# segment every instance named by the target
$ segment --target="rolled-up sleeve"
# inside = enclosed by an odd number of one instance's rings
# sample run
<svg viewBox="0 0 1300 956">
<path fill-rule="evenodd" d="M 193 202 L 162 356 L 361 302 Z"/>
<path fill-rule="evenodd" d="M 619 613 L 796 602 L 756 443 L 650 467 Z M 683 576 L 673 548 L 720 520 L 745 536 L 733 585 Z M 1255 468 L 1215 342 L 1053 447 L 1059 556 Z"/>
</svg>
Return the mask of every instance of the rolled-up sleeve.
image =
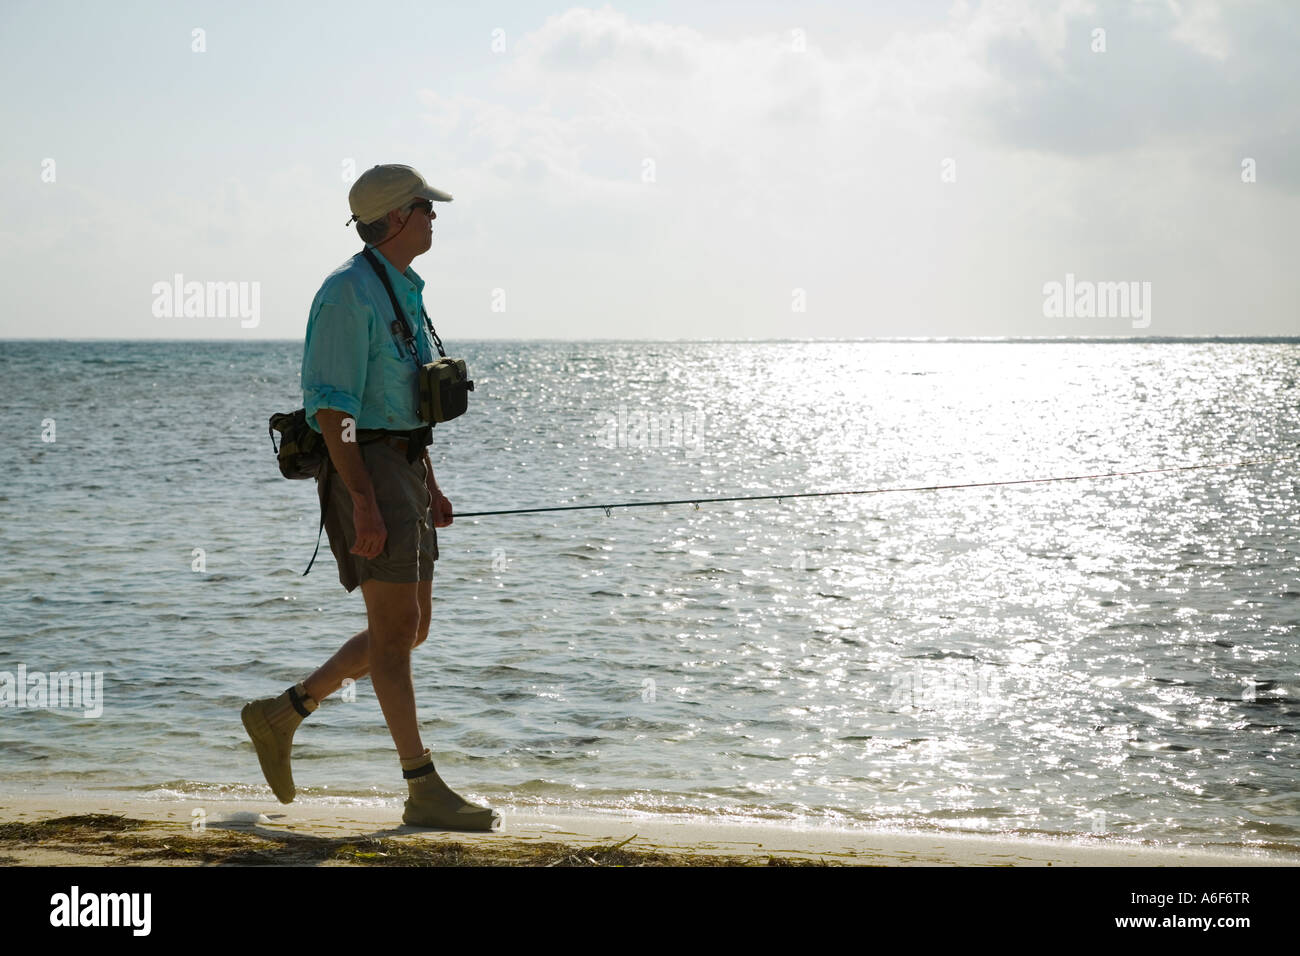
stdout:
<svg viewBox="0 0 1300 956">
<path fill-rule="evenodd" d="M 301 374 L 305 410 L 308 422 L 319 432 L 316 414 L 322 408 L 337 409 L 354 418 L 360 414 L 365 386 L 369 354 L 371 308 L 354 301 L 325 301 L 317 303 L 309 318 Z"/>
</svg>

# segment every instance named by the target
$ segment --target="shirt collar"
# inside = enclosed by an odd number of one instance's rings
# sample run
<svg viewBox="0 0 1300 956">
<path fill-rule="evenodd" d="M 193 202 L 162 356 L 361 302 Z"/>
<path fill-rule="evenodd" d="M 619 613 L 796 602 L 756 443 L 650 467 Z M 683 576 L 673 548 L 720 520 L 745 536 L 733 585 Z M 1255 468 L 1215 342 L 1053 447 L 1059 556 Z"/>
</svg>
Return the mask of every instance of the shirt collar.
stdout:
<svg viewBox="0 0 1300 956">
<path fill-rule="evenodd" d="M 425 282 L 412 268 L 408 267 L 405 273 L 399 273 L 393 265 L 381 251 L 370 243 L 365 243 L 366 248 L 372 249 L 388 273 L 390 280 L 394 282 L 395 292 L 398 287 L 395 279 L 400 279 L 414 288 L 417 292 L 422 293 Z"/>
</svg>

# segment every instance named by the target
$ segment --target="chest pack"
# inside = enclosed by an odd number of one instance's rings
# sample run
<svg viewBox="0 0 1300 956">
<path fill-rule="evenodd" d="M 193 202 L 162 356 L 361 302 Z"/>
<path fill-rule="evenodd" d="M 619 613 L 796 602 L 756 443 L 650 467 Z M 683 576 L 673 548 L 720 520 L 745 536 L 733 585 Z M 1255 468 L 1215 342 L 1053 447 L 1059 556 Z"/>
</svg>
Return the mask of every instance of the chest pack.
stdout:
<svg viewBox="0 0 1300 956">
<path fill-rule="evenodd" d="M 363 253 L 383 284 L 396 315 L 389 328 L 400 349 L 404 349 L 414 359 L 418 371 L 416 400 L 420 420 L 430 427 L 457 417 L 467 411 L 468 393 L 474 389 L 474 382 L 469 380 L 465 360 L 447 357 L 441 341 L 433 327 L 426 311 L 421 303 L 422 316 L 441 358 L 431 363 L 420 364 L 418 347 L 413 333 L 402 312 L 385 270 L 368 246 Z"/>
</svg>

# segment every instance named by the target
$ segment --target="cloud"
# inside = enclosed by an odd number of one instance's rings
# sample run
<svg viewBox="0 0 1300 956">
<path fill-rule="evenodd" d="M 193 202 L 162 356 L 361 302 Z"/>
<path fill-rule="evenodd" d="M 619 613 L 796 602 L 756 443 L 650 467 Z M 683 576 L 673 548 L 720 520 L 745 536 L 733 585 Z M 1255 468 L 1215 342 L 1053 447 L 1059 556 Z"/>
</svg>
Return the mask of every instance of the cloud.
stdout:
<svg viewBox="0 0 1300 956">
<path fill-rule="evenodd" d="M 480 73 L 418 92 L 420 122 L 409 142 L 393 143 L 434 183 L 458 197 L 442 220 L 430 275 L 465 315 L 478 314 L 490 290 L 509 287 L 511 312 L 490 315 L 492 335 L 613 334 L 612 314 L 651 335 L 1042 334 L 1041 285 L 1070 272 L 1088 279 L 1153 280 L 1164 322 L 1186 313 L 1201 332 L 1242 302 L 1287 301 L 1286 250 L 1300 184 L 1300 133 L 1290 91 L 1300 85 L 1289 41 L 1300 9 L 1284 3 L 999 1 L 953 5 L 947 16 L 895 34 L 872 48 L 808 31 L 802 46 L 787 29 L 725 34 L 640 19 L 612 9 L 575 7 L 545 19 Z M 274 302 L 310 301 L 322 255 L 336 256 L 343 231 L 336 156 L 259 170 L 227 155 L 197 175 L 90 198 L 60 184 L 58 192 L 27 190 L 21 251 L 47 263 L 70 257 L 68 224 L 114 268 L 102 285 L 120 284 L 131 304 L 149 283 L 174 273 L 266 281 L 268 329 L 275 327 Z M 340 208 L 325 232 L 296 241 L 306 211 Z M 1259 184 L 1241 184 L 1239 162 L 1248 155 L 1258 162 Z M 791 293 L 806 289 L 809 313 L 792 321 Z M 302 309 L 289 309 L 280 334 L 298 334 Z M 116 260 L 148 247 L 147 266 Z M 956 184 L 939 178 L 947 159 L 955 160 Z M 1096 28 L 1106 30 L 1105 53 L 1091 50 Z"/>
<path fill-rule="evenodd" d="M 1300 25 L 1300 8 L 1293 4 L 1236 4 L 1229 8 L 1212 0 L 1140 3 L 1064 3 L 1052 10 L 1040 5 L 986 4 L 967 21 L 953 25 L 973 41 L 972 54 L 1000 80 L 973 103 L 976 119 L 989 139 L 1017 148 L 1041 150 L 1072 157 L 1140 151 L 1148 147 L 1209 152 L 1249 139 L 1278 166 L 1294 166 L 1286 128 L 1294 128 L 1294 110 L 1277 94 L 1300 80 L 1288 40 Z M 1296 168 L 1275 182 L 1295 188 Z M 1099 38 L 1105 51 L 1094 49 Z"/>
<path fill-rule="evenodd" d="M 951 315 L 958 331 L 972 312 L 1037 309 L 1042 282 L 1065 272 L 1159 278 L 1167 305 L 1184 305 L 1169 290 L 1179 271 L 1211 253 L 1177 248 L 1217 229 L 1189 211 L 1189 196 L 1217 216 L 1241 222 L 1240 158 L 1258 153 L 1270 181 L 1260 189 L 1294 188 L 1295 168 L 1281 116 L 1288 109 L 1266 65 L 1291 58 L 1277 39 L 1260 46 L 1258 33 L 1290 15 L 1270 7 L 1241 18 L 1213 4 L 1065 2 L 1049 4 L 1003 0 L 954 7 L 946 19 L 920 31 L 899 32 L 876 50 L 821 44 L 814 33 L 800 50 L 786 31 L 718 38 L 693 29 L 642 22 L 609 8 L 565 10 L 522 38 L 490 94 L 422 93 L 426 123 L 475 200 L 484 252 L 505 233 L 555 254 L 580 253 L 625 287 L 644 281 L 635 273 L 653 261 L 667 284 L 698 289 L 703 284 L 739 284 L 788 301 L 791 286 L 809 286 L 811 300 L 847 316 L 864 309 L 876 327 L 839 319 L 867 335 L 909 310 Z M 719 292 L 716 300 L 732 311 L 753 310 L 762 297 Z M 940 162 L 955 156 L 962 189 L 944 191 L 939 182 Z M 1096 28 L 1105 29 L 1105 52 L 1093 52 Z M 1270 268 L 1272 254 L 1256 258 L 1254 273 Z M 653 162 L 653 183 L 642 179 L 646 161 Z M 1270 242 L 1272 223 L 1254 241 Z"/>
<path fill-rule="evenodd" d="M 796 51 L 787 33 L 718 40 L 686 27 L 639 22 L 611 9 L 568 9 L 521 39 L 503 78 L 500 99 L 422 93 L 430 128 L 467 160 L 500 174 L 496 186 L 549 180 L 569 197 L 576 193 L 604 196 L 637 182 L 643 157 L 659 158 L 664 183 L 689 160 L 692 180 L 737 182 L 770 195 L 772 173 L 797 173 L 842 184 L 866 153 L 876 153 L 883 142 L 902 152 L 913 142 L 954 136 L 992 148 L 1034 149 L 1073 158 L 1146 149 L 1207 149 L 1249 140 L 1278 167 L 1292 164 L 1289 97 L 1279 97 L 1279 76 L 1296 76 L 1295 59 L 1282 37 L 1293 35 L 1300 8 L 1255 4 L 1247 17 L 1211 2 L 1103 3 L 1068 0 L 1055 5 L 999 0 L 972 9 L 960 3 L 939 28 L 896 36 L 878 51 L 829 53 L 810 36 L 806 50 Z M 1105 30 L 1105 52 L 1095 52 L 1095 29 Z"/>
<path fill-rule="evenodd" d="M 705 45 L 703 37 L 691 28 L 661 24 L 637 24 L 607 6 L 597 11 L 576 7 L 549 19 L 542 28 L 524 37 L 516 50 L 521 62 L 549 73 L 587 74 L 609 69 L 624 75 L 635 71 L 654 76 L 688 77 L 700 65 L 698 57 Z"/>
</svg>

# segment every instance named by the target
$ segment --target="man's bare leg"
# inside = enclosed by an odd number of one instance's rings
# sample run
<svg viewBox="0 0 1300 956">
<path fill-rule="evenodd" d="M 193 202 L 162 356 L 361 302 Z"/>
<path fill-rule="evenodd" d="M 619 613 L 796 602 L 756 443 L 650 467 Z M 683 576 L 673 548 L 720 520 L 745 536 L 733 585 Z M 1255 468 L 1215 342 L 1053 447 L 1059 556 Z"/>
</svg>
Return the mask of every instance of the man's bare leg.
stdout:
<svg viewBox="0 0 1300 956">
<path fill-rule="evenodd" d="M 370 627 L 350 639 L 334 656 L 305 682 L 308 693 L 317 701 L 340 687 L 345 676 L 358 679 L 368 671 L 398 752 L 412 792 L 404 808 L 403 821 L 407 825 L 447 827 L 457 829 L 488 830 L 500 824 L 500 814 L 492 808 L 469 802 L 448 787 L 435 770 L 429 752 L 424 749 L 419 736 L 410 666 L 410 650 L 427 638 L 431 616 L 431 581 L 408 584 L 395 584 L 370 580 L 363 585 Z M 417 606 L 414 618 L 409 614 L 412 601 Z"/>
<path fill-rule="evenodd" d="M 418 635 L 420 613 L 417 583 L 395 583 L 369 579 L 361 585 L 366 603 L 369 627 L 368 654 L 372 683 L 401 760 L 415 759 L 423 755 L 424 749 L 419 733 L 409 655 Z"/>
<path fill-rule="evenodd" d="M 350 638 L 331 658 L 303 682 L 307 692 L 317 703 L 338 690 L 346 679 L 359 680 L 370 673 L 369 636 L 370 632 L 368 628 Z M 430 625 L 432 581 L 420 581 L 418 585 L 417 594 L 419 602 L 420 617 L 414 647 L 426 640 Z"/>
<path fill-rule="evenodd" d="M 295 705 L 291 698 L 297 691 L 291 689 L 276 697 L 248 702 L 241 712 L 241 719 L 255 747 L 264 775 L 281 803 L 291 802 L 296 794 L 290 764 L 290 751 L 294 734 L 304 715 L 296 709 L 299 705 L 313 712 L 321 699 L 339 688 L 346 677 L 358 679 L 368 673 L 371 667 L 371 633 L 376 624 L 376 616 L 370 613 L 370 627 L 351 638 L 335 655 L 301 684 L 307 700 Z M 388 586 L 406 590 L 406 601 L 418 603 L 418 620 L 397 620 L 408 615 L 382 616 L 379 624 L 393 648 L 405 642 L 405 654 L 381 653 L 386 645 L 380 641 L 381 657 L 395 677 L 400 688 L 403 673 L 410 714 L 405 723 L 400 715 L 405 710 L 400 689 L 397 698 L 398 717 L 391 715 L 386 700 L 392 679 L 386 684 L 383 676 L 373 682 L 399 752 L 419 756 L 423 751 L 416 726 L 409 665 L 410 648 L 425 640 L 429 628 L 432 581 Z M 366 583 L 363 587 L 369 613 L 376 602 Z M 378 599 L 401 605 L 403 598 L 386 595 Z"/>
</svg>

